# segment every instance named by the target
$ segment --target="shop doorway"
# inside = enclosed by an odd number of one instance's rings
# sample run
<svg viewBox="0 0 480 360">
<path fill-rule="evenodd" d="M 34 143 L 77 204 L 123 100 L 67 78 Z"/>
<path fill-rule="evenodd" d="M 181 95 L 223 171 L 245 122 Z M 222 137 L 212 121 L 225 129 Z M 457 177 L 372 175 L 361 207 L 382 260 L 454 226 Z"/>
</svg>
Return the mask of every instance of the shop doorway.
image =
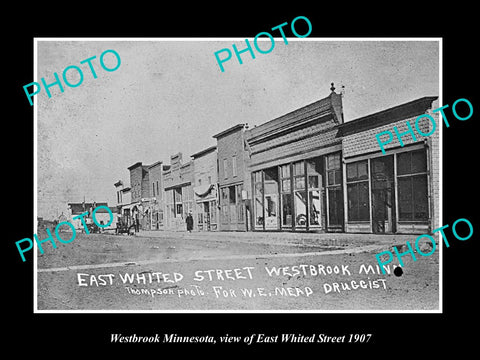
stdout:
<svg viewBox="0 0 480 360">
<path fill-rule="evenodd" d="M 265 230 L 275 230 L 279 228 L 278 203 L 278 169 L 279 168 L 275 167 L 264 170 L 264 208 Z"/>
<path fill-rule="evenodd" d="M 279 193 L 278 189 L 279 183 L 278 167 L 273 167 L 255 172 L 252 177 L 254 184 L 254 215 L 255 213 L 254 226 L 255 230 L 279 230 Z"/>
<path fill-rule="evenodd" d="M 372 231 L 375 233 L 392 233 L 396 232 L 395 223 L 395 206 L 394 183 L 394 168 L 393 155 L 372 159 L 371 162 L 372 201 Z"/>
<path fill-rule="evenodd" d="M 210 209 L 209 202 L 203 202 L 204 208 L 204 216 L 203 220 L 204 222 L 203 227 L 206 231 L 210 231 L 211 230 L 210 217 Z"/>
</svg>

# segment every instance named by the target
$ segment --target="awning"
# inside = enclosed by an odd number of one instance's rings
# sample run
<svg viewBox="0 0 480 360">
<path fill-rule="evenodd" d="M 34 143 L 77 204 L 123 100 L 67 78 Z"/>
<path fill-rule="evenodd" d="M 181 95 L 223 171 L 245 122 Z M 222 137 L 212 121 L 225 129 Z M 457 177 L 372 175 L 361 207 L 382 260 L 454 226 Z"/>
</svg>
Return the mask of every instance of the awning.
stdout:
<svg viewBox="0 0 480 360">
<path fill-rule="evenodd" d="M 204 184 L 206 185 L 201 185 L 193 188 L 195 194 L 200 197 L 206 197 L 215 186 L 214 184 Z"/>
<path fill-rule="evenodd" d="M 128 204 L 126 205 L 122 205 L 122 210 L 127 209 L 127 210 L 131 210 L 132 208 L 136 206 L 138 207 L 140 203 L 139 202 L 135 202 L 135 203 Z"/>
</svg>

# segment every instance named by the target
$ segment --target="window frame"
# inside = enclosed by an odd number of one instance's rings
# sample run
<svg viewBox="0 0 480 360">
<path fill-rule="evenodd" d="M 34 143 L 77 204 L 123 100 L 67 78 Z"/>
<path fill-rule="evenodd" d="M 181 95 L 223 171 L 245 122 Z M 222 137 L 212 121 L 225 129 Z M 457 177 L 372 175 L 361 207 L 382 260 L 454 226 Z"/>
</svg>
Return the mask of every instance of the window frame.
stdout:
<svg viewBox="0 0 480 360">
<path fill-rule="evenodd" d="M 322 219 L 324 216 L 323 201 L 322 188 L 324 185 L 323 172 L 324 166 L 322 157 L 315 157 L 313 158 L 305 159 L 305 187 L 306 195 L 307 217 L 307 223 L 308 229 L 319 229 L 323 227 L 323 223 Z M 310 178 L 315 178 L 316 186 L 311 186 Z M 314 193 L 318 193 L 318 202 L 315 200 Z M 317 211 L 312 211 L 315 205 L 319 205 Z M 317 217 L 317 223 L 313 223 L 313 220 Z M 317 216 L 318 211 L 318 218 Z"/>
<path fill-rule="evenodd" d="M 237 223 L 244 223 L 245 221 L 245 216 L 243 204 L 242 199 L 243 184 L 237 184 L 236 186 L 235 184 L 236 202 Z"/>
<path fill-rule="evenodd" d="M 264 175 L 263 170 L 259 170 L 252 172 L 252 180 L 253 192 L 252 196 L 253 208 L 253 230 L 264 230 L 264 224 L 265 220 L 264 213 L 264 188 L 263 179 Z"/>
<path fill-rule="evenodd" d="M 279 184 L 280 190 L 279 194 L 280 214 L 280 229 L 293 229 L 295 225 L 295 211 L 294 206 L 293 183 L 293 167 L 292 163 L 288 163 L 279 166 Z M 284 181 L 288 181 L 288 189 L 285 189 L 284 185 Z M 290 224 L 286 219 L 286 215 L 290 215 Z M 289 212 L 288 214 L 284 211 L 288 208 Z M 288 200 L 284 199 L 288 197 Z"/>
<path fill-rule="evenodd" d="M 371 220 L 370 187 L 370 177 L 369 160 L 360 160 L 352 162 L 346 164 L 346 183 L 347 205 L 347 218 L 349 223 L 369 223 Z M 360 217 L 360 202 L 359 189 L 361 185 L 366 183 L 367 199 L 367 210 L 368 216 L 365 220 Z M 357 191 L 357 196 L 355 200 L 357 201 L 356 213 L 353 219 L 350 206 L 350 202 L 349 189 L 353 186 Z M 358 163 L 366 163 L 367 174 L 365 179 L 359 179 L 358 174 Z M 348 178 L 348 166 L 356 165 L 356 172 L 357 176 L 353 178 L 354 180 Z"/>
<path fill-rule="evenodd" d="M 210 224 L 216 224 L 218 223 L 217 216 L 217 201 L 215 200 L 211 200 L 209 201 L 210 213 Z"/>
<path fill-rule="evenodd" d="M 327 228 L 332 227 L 343 227 L 344 216 L 343 191 L 343 181 L 342 158 L 342 154 L 340 151 L 325 155 L 325 182 L 326 208 L 326 216 Z M 341 210 L 337 210 L 339 206 L 338 201 L 338 193 L 340 193 L 340 204 Z M 333 174 L 333 184 L 329 183 L 330 174 Z M 330 161 L 333 157 L 333 167 L 330 166 Z M 338 223 L 331 223 L 333 219 L 337 220 Z M 338 157 L 338 168 L 336 165 L 337 159 Z M 337 215 L 340 217 L 337 219 Z"/>
<path fill-rule="evenodd" d="M 181 187 L 172 188 L 173 192 L 174 208 L 174 212 L 175 218 L 183 218 L 183 213 L 184 209 L 183 202 L 183 192 Z"/>
<path fill-rule="evenodd" d="M 227 185 L 226 187 L 224 187 L 220 188 L 220 210 L 221 208 L 220 217 L 220 223 L 223 224 L 229 224 L 230 222 L 230 218 L 228 209 L 229 205 L 229 190 Z"/>
<path fill-rule="evenodd" d="M 431 210 L 429 204 L 429 185 L 428 183 L 429 179 L 428 156 L 425 148 L 424 148 L 401 152 L 396 154 L 396 167 L 395 171 L 396 175 L 397 199 L 396 198 L 397 206 L 396 212 L 397 214 L 397 221 L 402 224 L 417 223 L 428 223 L 431 215 Z M 413 178 L 424 178 L 426 185 L 426 217 L 423 219 L 415 219 L 415 205 L 418 201 L 418 198 L 414 195 L 413 184 Z M 411 198 L 410 203 L 412 218 L 410 219 L 401 219 L 400 204 L 401 206 L 400 195 L 400 186 L 399 184 L 401 179 L 410 179 Z M 412 167 L 412 157 L 415 152 L 419 153 L 423 152 L 425 167 L 423 171 L 417 171 L 413 172 Z M 399 155 L 404 155 L 409 153 L 410 169 L 411 173 L 398 174 L 399 162 Z"/>
<path fill-rule="evenodd" d="M 237 163 L 236 159 L 237 161 L 236 155 L 233 155 L 232 158 L 232 177 L 237 177 Z"/>
</svg>

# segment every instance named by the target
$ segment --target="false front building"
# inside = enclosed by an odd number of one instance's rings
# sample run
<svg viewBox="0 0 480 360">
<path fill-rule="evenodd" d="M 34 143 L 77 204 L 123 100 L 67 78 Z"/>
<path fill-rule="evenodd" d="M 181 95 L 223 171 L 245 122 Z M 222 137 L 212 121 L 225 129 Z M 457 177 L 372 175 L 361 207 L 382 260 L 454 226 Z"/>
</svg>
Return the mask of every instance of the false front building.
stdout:
<svg viewBox="0 0 480 360">
<path fill-rule="evenodd" d="M 338 125 L 343 123 L 342 102 L 341 95 L 335 93 L 332 88 L 331 94 L 325 98 L 246 131 L 245 137 L 249 150 L 249 170 L 251 182 L 253 230 L 343 231 L 343 200 L 341 163 L 342 139 L 337 137 Z"/>
<path fill-rule="evenodd" d="M 195 219 L 193 196 L 193 161 L 183 163 L 181 151 L 170 157 L 170 166 L 163 169 L 163 177 L 165 201 L 165 215 L 164 228 L 167 230 L 180 231 L 186 229 L 185 220 L 190 212 Z"/>
<path fill-rule="evenodd" d="M 418 122 L 419 131 L 409 131 L 406 121 L 410 123 L 412 129 L 416 128 L 416 117 L 427 113 L 439 124 L 438 113 L 432 113 L 432 106 L 438 97 L 424 97 L 339 125 L 339 135 L 343 140 L 343 161 L 345 207 L 345 231 L 351 232 L 396 233 L 427 233 L 439 226 L 439 190 L 439 129 L 432 133 L 432 123 L 425 119 Z M 396 127 L 402 141 L 395 140 L 385 146 L 385 154 L 383 154 L 376 139 L 375 135 L 384 131 L 394 132 L 393 127 Z M 432 135 L 425 137 L 420 133 Z"/>
<path fill-rule="evenodd" d="M 245 124 L 238 124 L 213 136 L 217 141 L 218 173 L 218 183 L 220 195 L 220 230 L 246 231 L 252 228 L 249 225 L 249 210 L 248 193 L 250 186 L 250 178 L 247 168 L 249 161 L 249 156 L 245 139 L 246 128 Z"/>
<path fill-rule="evenodd" d="M 194 185 L 193 189 L 196 206 L 196 229 L 200 231 L 214 231 L 218 230 L 219 213 L 218 208 L 218 173 L 217 150 L 217 146 L 213 146 L 192 155 L 194 174 Z"/>
<path fill-rule="evenodd" d="M 277 118 L 250 129 L 237 125 L 217 135 L 219 170 L 221 221 L 221 230 L 346 232 L 373 233 L 425 233 L 439 226 L 439 179 L 439 133 L 433 131 L 431 122 L 425 119 L 418 123 L 420 133 L 412 134 L 406 124 L 407 120 L 414 129 L 417 116 L 425 114 L 432 116 L 438 125 L 438 113 L 432 113 L 432 106 L 437 97 L 424 97 L 357 119 L 345 122 L 342 107 L 342 95 L 335 93 L 333 85 L 329 96 Z M 374 135 L 387 130 L 393 132 L 394 126 L 401 135 L 402 142 L 394 141 L 385 146 L 387 151 L 383 154 Z M 420 134 L 432 134 L 426 137 Z"/>
</svg>

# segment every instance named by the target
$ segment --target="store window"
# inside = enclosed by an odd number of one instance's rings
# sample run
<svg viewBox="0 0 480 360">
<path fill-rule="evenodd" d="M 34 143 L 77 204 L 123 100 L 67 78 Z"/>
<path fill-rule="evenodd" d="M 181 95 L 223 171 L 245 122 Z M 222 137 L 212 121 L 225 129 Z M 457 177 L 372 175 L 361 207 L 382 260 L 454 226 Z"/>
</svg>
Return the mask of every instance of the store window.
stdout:
<svg viewBox="0 0 480 360">
<path fill-rule="evenodd" d="M 191 211 L 193 214 L 194 210 L 193 189 L 192 185 L 182 186 L 183 202 L 183 209 L 185 216 Z"/>
<path fill-rule="evenodd" d="M 158 224 L 161 226 L 163 226 L 164 217 L 163 210 L 159 210 L 157 214 Z"/>
<path fill-rule="evenodd" d="M 429 216 L 428 205 L 428 184 L 426 154 L 425 149 L 397 154 L 397 173 L 398 195 L 398 206 L 399 212 L 398 217 L 399 221 L 427 221 Z"/>
<path fill-rule="evenodd" d="M 228 187 L 223 187 L 225 188 L 221 188 L 221 221 L 224 225 L 225 224 L 229 223 L 229 219 L 228 206 L 229 206 L 228 201 Z"/>
<path fill-rule="evenodd" d="M 237 176 L 237 166 L 236 155 L 233 155 L 232 158 L 232 176 L 235 177 Z"/>
<path fill-rule="evenodd" d="M 174 191 L 173 189 L 171 190 L 166 191 L 166 203 L 167 215 L 168 219 L 174 218 L 175 216 L 174 197 Z"/>
<path fill-rule="evenodd" d="M 263 207 L 263 203 L 264 199 L 263 194 L 263 178 L 262 180 L 263 173 L 262 171 L 258 171 L 253 173 L 254 188 L 254 208 L 255 220 L 254 224 L 256 229 L 263 229 L 264 220 Z"/>
<path fill-rule="evenodd" d="M 229 205 L 230 217 L 231 221 L 235 221 L 236 218 L 237 220 L 236 192 L 236 187 L 234 186 L 230 186 L 229 188 L 228 186 L 229 192 Z"/>
<path fill-rule="evenodd" d="M 302 161 L 293 164 L 294 193 L 295 203 L 294 201 L 295 211 L 295 226 L 303 227 L 307 225 L 307 195 L 305 187 L 305 162 L 303 161 Z"/>
<path fill-rule="evenodd" d="M 341 153 L 326 155 L 326 172 L 327 182 L 326 187 L 328 210 L 328 226 L 342 226 L 343 222 L 343 206 L 342 183 L 341 158 Z"/>
<path fill-rule="evenodd" d="M 210 220 L 211 224 L 216 224 L 217 222 L 217 203 L 214 199 L 213 201 L 210 201 Z"/>
<path fill-rule="evenodd" d="M 204 216 L 204 214 L 203 203 L 197 203 L 197 225 L 199 230 L 203 230 Z"/>
<path fill-rule="evenodd" d="M 287 164 L 280 167 L 280 178 L 281 200 L 281 207 L 282 211 L 281 215 L 282 221 L 282 226 L 288 227 L 292 227 L 292 222 L 293 212 L 292 205 L 291 182 L 291 165 Z"/>
<path fill-rule="evenodd" d="M 264 170 L 264 191 L 265 223 L 265 229 L 270 230 L 274 230 L 279 228 L 279 219 L 278 212 L 279 196 L 278 185 L 279 187 L 278 176 L 279 176 L 278 167 L 273 167 Z"/>
<path fill-rule="evenodd" d="M 180 187 L 174 189 L 175 210 L 175 217 L 183 217 L 183 211 L 182 192 L 182 188 Z"/>
<path fill-rule="evenodd" d="M 311 159 L 306 161 L 307 167 L 308 191 L 309 222 L 310 226 L 321 226 L 321 189 L 322 185 L 321 176 L 322 171 L 321 158 Z"/>
<path fill-rule="evenodd" d="M 244 207 L 243 208 L 242 197 L 243 185 L 241 184 L 235 186 L 236 190 L 236 207 L 237 221 L 240 223 L 244 222 L 245 218 Z"/>
<path fill-rule="evenodd" d="M 347 180 L 348 215 L 349 221 L 370 221 L 369 193 L 368 170 L 368 160 L 346 164 Z"/>
</svg>

